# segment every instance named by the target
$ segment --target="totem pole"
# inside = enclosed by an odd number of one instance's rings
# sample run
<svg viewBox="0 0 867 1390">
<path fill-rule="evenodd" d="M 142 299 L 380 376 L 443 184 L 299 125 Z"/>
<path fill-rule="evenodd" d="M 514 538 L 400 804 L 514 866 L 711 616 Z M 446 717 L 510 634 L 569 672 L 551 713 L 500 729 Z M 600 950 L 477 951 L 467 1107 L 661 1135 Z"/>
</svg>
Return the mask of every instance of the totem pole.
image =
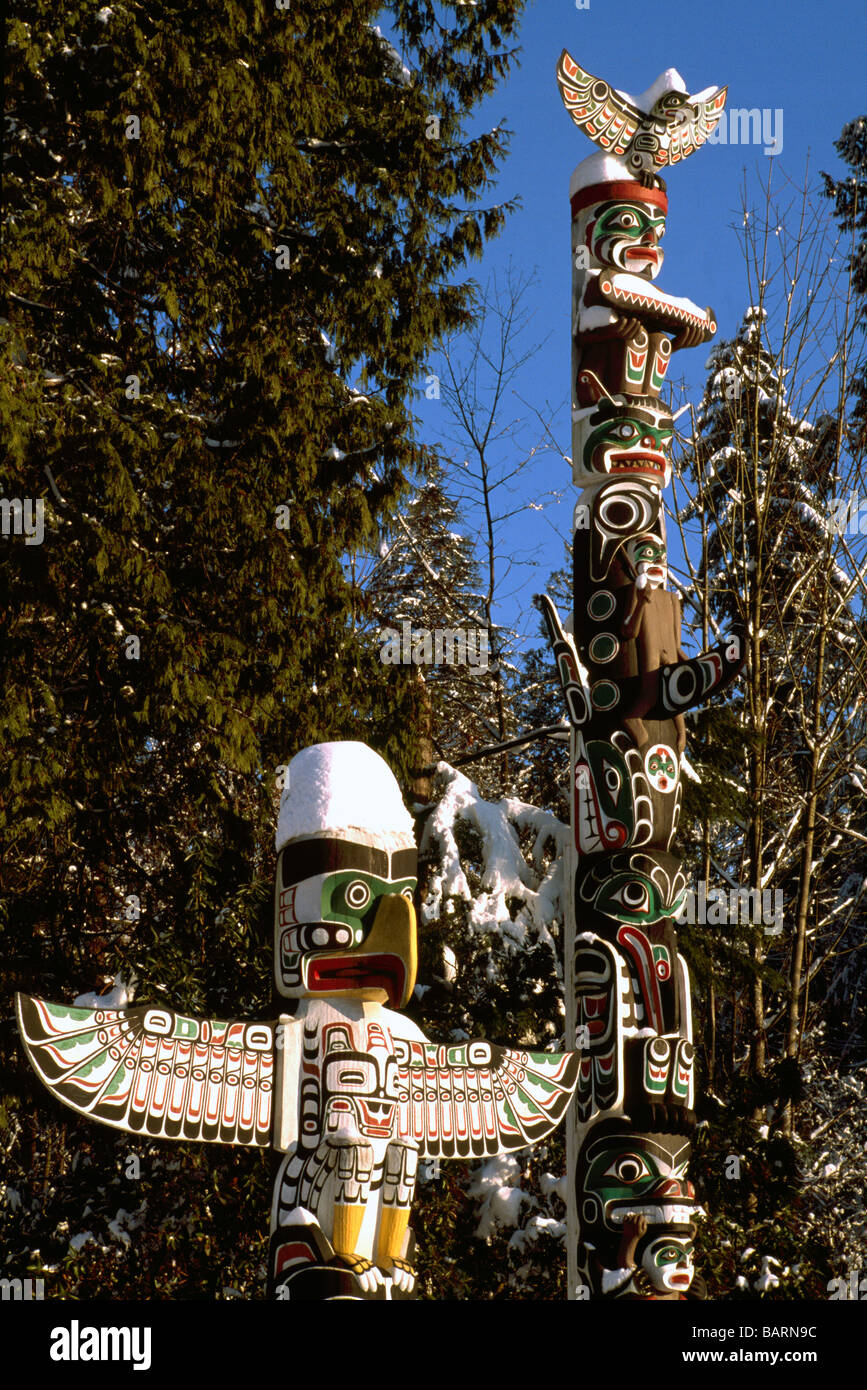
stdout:
<svg viewBox="0 0 867 1390">
<path fill-rule="evenodd" d="M 678 948 L 674 920 L 682 904 L 686 878 L 670 849 L 679 818 L 685 711 L 700 705 L 735 677 L 743 661 L 738 636 L 691 660 L 682 652 L 680 599 L 668 588 L 663 491 L 669 482 L 673 416 L 660 397 L 671 352 L 710 340 L 716 329 L 712 311 L 661 291 L 653 284 L 662 266 L 667 197 L 658 169 L 683 159 L 706 140 L 724 108 L 725 88 L 688 96 L 680 75 L 670 68 L 640 97 L 628 98 L 586 72 L 564 50 L 556 72 L 561 95 L 574 122 L 601 148 L 576 168 L 570 186 L 573 270 L 573 480 L 581 491 L 574 513 L 574 606 L 571 632 L 564 629 L 551 599 L 541 599 L 565 696 L 571 729 L 571 828 L 567 881 L 573 898 L 567 913 L 567 1040 L 581 1051 L 579 1079 L 568 1128 L 570 1298 L 677 1299 L 702 1296 L 703 1280 L 693 1279 L 692 1246 L 699 1209 L 686 1173 L 693 1116 L 693 1050 L 689 974 Z"/>
<path fill-rule="evenodd" d="M 64 1104 L 102 1123 L 149 1138 L 208 1141 L 272 1148 L 279 1157 L 272 1205 L 269 1274 L 269 1296 L 294 1300 L 402 1300 L 416 1297 L 409 1218 L 419 1158 L 480 1158 L 526 1147 L 547 1137 L 564 1116 L 576 1084 L 579 1058 L 573 1053 L 531 1053 L 477 1041 L 447 1047 L 430 1043 L 412 1021 L 399 1012 L 414 991 L 417 954 L 415 911 L 416 853 L 412 822 L 392 773 L 380 757 L 361 743 L 318 744 L 299 753 L 288 766 L 278 821 L 273 983 L 285 1011 L 272 1021 L 208 1021 L 183 1016 L 165 1008 L 83 1009 L 18 995 L 19 1028 L 30 1060 L 44 1085 Z"/>
</svg>

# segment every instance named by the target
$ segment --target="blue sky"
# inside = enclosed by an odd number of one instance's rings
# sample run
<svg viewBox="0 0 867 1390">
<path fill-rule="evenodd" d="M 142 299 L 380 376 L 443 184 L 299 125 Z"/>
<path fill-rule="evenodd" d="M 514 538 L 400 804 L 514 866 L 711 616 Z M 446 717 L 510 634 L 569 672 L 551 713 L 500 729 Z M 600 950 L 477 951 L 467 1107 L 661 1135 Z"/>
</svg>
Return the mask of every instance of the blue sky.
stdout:
<svg viewBox="0 0 867 1390">
<path fill-rule="evenodd" d="M 489 129 L 502 117 L 513 132 L 510 154 L 501 167 L 493 202 L 519 196 L 523 205 L 470 273 L 481 282 L 511 265 L 538 277 L 526 301 L 535 314 L 526 336 L 527 345 L 547 339 L 519 376 L 518 392 L 532 407 L 552 414 L 556 439 L 570 452 L 569 393 L 570 224 L 568 185 L 572 168 L 595 149 L 565 114 L 553 74 L 563 46 L 590 72 L 629 92 L 642 92 L 665 67 L 677 67 L 691 93 L 712 85 L 729 85 L 727 107 L 782 109 L 783 146 L 778 156 L 765 156 L 761 146 L 707 145 L 682 164 L 666 171 L 669 205 L 664 264 L 658 283 L 663 290 L 714 307 L 719 325 L 717 340 L 734 335 L 749 300 L 742 253 L 737 238 L 744 180 L 753 203 L 760 200 L 759 178 L 802 185 L 806 170 L 815 185 L 820 171 L 843 172 L 833 147 L 844 124 L 867 112 L 863 59 L 867 29 L 863 0 L 827 0 L 822 5 L 778 0 L 731 0 L 727 4 L 591 0 L 588 9 L 577 9 L 574 0 L 530 0 L 520 31 L 520 66 L 485 105 L 469 129 Z M 527 471 L 522 488 L 530 498 L 556 483 L 564 492 L 560 505 L 507 523 L 503 548 L 516 557 L 500 617 L 535 637 L 538 622 L 529 600 L 563 558 L 555 528 L 566 537 L 575 495 L 566 465 L 550 455 Z M 668 377 L 687 380 L 687 399 L 699 403 L 708 349 L 698 348 L 675 356 Z M 430 438 L 443 426 L 441 402 L 421 400 L 417 411 Z M 530 413 L 515 399 L 514 415 Z"/>
</svg>

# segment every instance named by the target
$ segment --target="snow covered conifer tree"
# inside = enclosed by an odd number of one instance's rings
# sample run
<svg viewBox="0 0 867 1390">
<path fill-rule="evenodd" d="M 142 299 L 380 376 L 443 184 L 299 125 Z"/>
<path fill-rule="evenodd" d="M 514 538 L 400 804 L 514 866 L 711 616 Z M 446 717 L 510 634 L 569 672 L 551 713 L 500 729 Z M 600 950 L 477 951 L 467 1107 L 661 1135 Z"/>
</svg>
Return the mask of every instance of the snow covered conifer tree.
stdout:
<svg viewBox="0 0 867 1390">
<path fill-rule="evenodd" d="M 701 723 L 694 761 L 703 775 L 706 752 L 740 804 L 734 820 L 701 813 L 698 798 L 687 804 L 681 834 L 705 852 L 692 855 L 698 880 L 704 870 L 710 881 L 706 919 L 682 928 L 686 953 L 703 952 L 706 968 L 703 981 L 716 1053 L 713 1093 L 727 1095 L 728 1137 L 717 1139 L 716 1115 L 698 1153 L 720 1208 L 774 1237 L 783 1256 L 799 1231 L 810 1231 L 811 1263 L 828 1258 L 818 1227 L 811 1227 L 798 1180 L 806 1150 L 799 1148 L 798 1103 L 804 1099 L 800 1070 L 818 1055 L 829 1064 L 823 1032 L 834 1012 L 833 997 L 864 918 L 864 886 L 855 874 L 864 849 L 851 833 L 864 813 L 857 788 L 867 748 L 864 712 L 863 551 L 841 522 L 839 499 L 849 489 L 855 464 L 841 426 L 843 404 L 832 364 L 849 343 L 832 336 L 836 285 L 818 248 L 829 229 L 811 212 L 814 242 L 807 247 L 786 239 L 783 221 L 770 206 L 763 220 L 745 212 L 748 272 L 759 290 L 734 340 L 718 345 L 708 363 L 710 374 L 686 461 L 698 493 L 679 518 L 688 523 L 704 518 L 705 541 L 698 588 L 708 592 L 708 607 L 695 606 L 699 621 L 739 625 L 747 643 L 747 665 L 728 720 Z M 741 1186 L 717 1182 L 722 1159 L 714 1146 L 734 1135 L 746 1168 Z M 794 256 L 822 268 L 823 280 L 792 273 Z M 715 1279 L 725 1279 L 726 1254 L 720 1249 Z M 709 729 L 712 747 L 701 746 Z"/>
<path fill-rule="evenodd" d="M 489 665 L 490 643 L 477 557 L 456 503 L 446 493 L 440 468 L 431 460 L 423 481 L 394 519 L 367 576 L 359 575 L 369 607 L 373 636 L 384 664 L 413 662 L 424 685 L 423 707 L 427 716 L 428 762 L 450 761 L 475 748 L 498 740 L 497 693 Z M 483 763 L 478 770 L 483 785 L 487 785 Z"/>
<path fill-rule="evenodd" d="M 828 1036 L 864 917 L 863 844 L 856 839 L 863 806 L 855 784 L 865 757 L 863 603 L 863 547 L 844 522 L 839 503 L 859 474 L 842 420 L 852 339 L 839 247 L 814 190 L 805 190 L 799 220 L 773 206 L 744 208 L 743 236 L 750 307 L 735 338 L 716 347 L 707 363 L 710 374 L 685 461 L 694 500 L 681 511 L 688 539 L 701 545 L 698 583 L 685 590 L 697 629 L 739 626 L 747 645 L 747 664 L 726 718 L 708 710 L 692 721 L 687 750 L 703 781 L 686 801 L 679 833 L 704 896 L 688 905 L 681 938 L 699 988 L 702 1119 L 691 1171 L 715 1217 L 705 1236 L 710 1290 L 736 1288 L 781 1297 L 822 1297 L 832 1254 L 828 1224 L 815 1218 L 812 1190 L 803 1181 L 815 1159 L 808 1146 L 816 1115 L 806 1108 L 810 1074 L 841 1071 L 839 1036 Z M 734 815 L 721 810 L 715 792 L 728 782 Z M 770 1253 L 745 1264 L 750 1247 Z"/>
<path fill-rule="evenodd" d="M 700 412 L 698 442 L 690 459 L 700 491 L 694 506 L 709 518 L 706 577 L 711 611 L 717 618 L 741 623 L 749 653 L 743 700 L 736 709 L 741 721 L 748 832 L 739 844 L 717 845 L 715 857 L 733 885 L 757 892 L 781 891 L 786 906 L 787 931 L 751 932 L 750 954 L 754 967 L 751 989 L 750 1052 L 757 1075 L 776 1054 L 796 1057 L 802 1028 L 803 938 L 807 916 L 818 908 L 812 869 L 819 844 L 826 844 L 833 862 L 837 855 L 833 833 L 816 821 L 819 803 L 836 824 L 852 815 L 845 774 L 864 757 L 865 729 L 858 699 L 865 668 L 856 615 L 862 602 L 853 579 L 853 557 L 837 527 L 836 503 L 844 467 L 834 415 L 820 413 L 814 421 L 790 408 L 784 353 L 772 350 L 767 310 L 759 306 L 748 311 L 736 339 L 717 348 L 710 359 L 711 375 Z M 782 955 L 789 981 L 786 1037 L 781 1045 L 765 1035 L 766 1007 L 760 968 L 768 947 L 777 969 Z M 822 875 L 829 929 L 834 895 L 826 870 Z M 804 861 L 804 836 L 813 848 Z"/>
<path fill-rule="evenodd" d="M 477 784 L 459 770 L 441 769 L 434 780 L 433 807 L 426 817 L 420 847 L 422 861 L 419 983 L 409 1011 L 431 1036 L 455 1042 L 480 1035 L 507 1045 L 551 1049 L 562 1046 L 564 1021 L 562 955 L 562 852 L 569 828 L 551 812 L 510 796 L 482 795 Z M 416 1225 L 422 1283 L 439 1297 L 473 1299 L 529 1297 L 540 1301 L 562 1297 L 565 1279 L 564 1137 L 559 1130 L 543 1147 L 477 1165 L 450 1163 L 418 1188 Z M 484 1259 L 479 1258 L 479 1241 L 485 1242 Z"/>
</svg>

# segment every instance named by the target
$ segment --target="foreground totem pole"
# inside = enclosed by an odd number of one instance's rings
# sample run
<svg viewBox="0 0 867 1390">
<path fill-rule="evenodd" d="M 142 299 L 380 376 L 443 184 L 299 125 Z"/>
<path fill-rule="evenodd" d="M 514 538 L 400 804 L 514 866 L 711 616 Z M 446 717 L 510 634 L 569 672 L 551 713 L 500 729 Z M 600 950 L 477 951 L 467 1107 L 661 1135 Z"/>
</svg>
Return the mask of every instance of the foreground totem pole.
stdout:
<svg viewBox="0 0 867 1390">
<path fill-rule="evenodd" d="M 669 481 L 673 416 L 660 398 L 671 352 L 710 340 L 716 330 L 712 312 L 662 292 L 653 284 L 660 269 L 668 199 L 658 169 L 685 158 L 706 140 L 723 110 L 726 89 L 710 89 L 690 98 L 677 72 L 668 69 L 641 97 L 628 98 L 586 72 L 564 50 L 556 72 L 562 98 L 574 122 L 601 148 L 577 167 L 570 184 L 573 270 L 573 480 L 581 490 L 574 517 L 574 607 L 571 633 L 565 631 L 550 599 L 541 598 L 571 723 L 571 824 L 567 879 L 573 900 L 567 914 L 567 1036 L 581 1051 L 579 1081 L 568 1127 L 570 1297 L 674 1299 L 703 1296 L 703 1281 L 693 1277 L 692 1247 L 699 1208 L 687 1177 L 694 1090 L 689 970 L 677 949 L 675 922 L 686 887 L 680 863 L 670 851 L 679 816 L 681 759 L 685 745 L 684 712 L 705 702 L 740 670 L 742 642 L 736 637 L 690 661 L 681 649 L 680 599 L 668 589 L 663 492 Z"/>
<path fill-rule="evenodd" d="M 401 1300 L 416 1297 L 409 1221 L 418 1158 L 481 1158 L 527 1147 L 550 1134 L 565 1114 L 577 1080 L 576 1054 L 530 1053 L 476 1041 L 448 1047 L 434 1045 L 400 1012 L 414 989 L 417 954 L 415 913 L 416 851 L 412 823 L 393 775 L 382 759 L 363 744 L 348 742 L 307 747 L 289 763 L 278 820 L 274 950 L 274 990 L 287 1009 L 272 1021 L 210 1021 L 182 1016 L 166 1008 L 84 1009 L 18 995 L 19 1028 L 31 1063 L 49 1090 L 67 1106 L 101 1123 L 148 1138 L 209 1141 L 270 1148 L 280 1155 L 273 1196 L 269 1269 L 270 1296 L 294 1300 Z"/>
</svg>

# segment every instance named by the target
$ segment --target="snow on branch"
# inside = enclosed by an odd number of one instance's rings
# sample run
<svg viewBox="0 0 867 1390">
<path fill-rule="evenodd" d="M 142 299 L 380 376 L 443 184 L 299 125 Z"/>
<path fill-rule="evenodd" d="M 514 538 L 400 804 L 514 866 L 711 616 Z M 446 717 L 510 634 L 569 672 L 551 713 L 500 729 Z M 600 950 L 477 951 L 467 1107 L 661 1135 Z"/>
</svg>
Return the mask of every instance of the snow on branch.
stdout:
<svg viewBox="0 0 867 1390">
<path fill-rule="evenodd" d="M 511 949 L 525 945 L 528 927 L 554 950 L 551 926 L 561 917 L 562 863 L 569 829 L 554 815 L 509 796 L 496 802 L 486 802 L 473 782 L 443 761 L 437 765 L 436 778 L 439 800 L 426 824 L 420 851 L 437 862 L 422 911 L 424 922 L 434 921 L 442 914 L 444 899 L 458 897 L 470 904 L 468 919 L 471 931 L 498 933 Z M 478 869 L 479 891 L 472 893 L 467 879 L 456 832 L 459 821 L 476 831 L 481 847 L 481 863 Z M 521 847 L 520 831 L 533 833 L 534 843 L 527 858 Z M 520 905 L 514 918 L 509 906 L 516 903 Z"/>
</svg>

